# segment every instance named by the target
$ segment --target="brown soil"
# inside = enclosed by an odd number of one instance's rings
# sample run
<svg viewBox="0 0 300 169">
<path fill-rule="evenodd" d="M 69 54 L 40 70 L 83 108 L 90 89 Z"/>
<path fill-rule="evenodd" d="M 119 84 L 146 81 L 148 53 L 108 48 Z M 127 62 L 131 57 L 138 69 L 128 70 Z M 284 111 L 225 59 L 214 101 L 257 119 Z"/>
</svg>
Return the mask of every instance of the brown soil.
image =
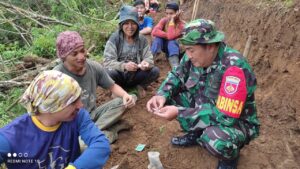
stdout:
<svg viewBox="0 0 300 169">
<path fill-rule="evenodd" d="M 226 38 L 226 42 L 236 49 L 243 51 L 249 34 L 254 38 L 248 59 L 254 70 L 257 76 L 258 82 L 258 88 L 256 92 L 256 98 L 258 110 L 258 114 L 261 124 L 260 136 L 242 149 L 238 168 L 253 169 L 266 168 L 293 169 L 300 168 L 300 77 L 298 72 L 300 71 L 300 59 L 299 55 L 300 43 L 300 5 L 299 1 L 294 0 L 294 5 L 287 7 L 278 2 L 269 4 L 263 3 L 259 0 L 234 0 L 230 1 L 224 0 L 206 0 L 199 3 L 198 17 L 210 19 L 215 21 L 220 30 L 225 32 Z M 147 97 L 138 101 L 137 105 L 131 109 L 122 118 L 134 126 L 130 131 L 124 131 L 120 133 L 118 141 L 111 146 L 112 150 L 111 157 L 104 169 L 109 169 L 118 164 L 123 164 L 118 168 L 127 169 L 146 169 L 148 164 L 147 151 L 158 151 L 161 153 L 160 158 L 165 169 L 211 169 L 216 168 L 217 160 L 201 147 L 181 148 L 174 147 L 169 143 L 172 136 L 181 134 L 181 129 L 176 121 L 166 121 L 158 118 L 146 111 L 145 105 L 163 80 L 170 68 L 166 60 L 161 55 L 162 59 L 158 64 L 161 70 L 161 76 L 157 82 L 152 84 L 153 90 L 147 91 Z M 188 21 L 191 15 L 193 7 L 193 1 L 188 1 L 182 6 L 185 11 L 183 18 Z M 105 101 L 109 98 L 109 94 L 102 91 L 99 97 L 99 103 Z M 139 144 L 146 144 L 146 148 L 141 152 L 135 151 L 135 147 Z M 163 14 L 158 14 L 158 18 Z"/>
</svg>

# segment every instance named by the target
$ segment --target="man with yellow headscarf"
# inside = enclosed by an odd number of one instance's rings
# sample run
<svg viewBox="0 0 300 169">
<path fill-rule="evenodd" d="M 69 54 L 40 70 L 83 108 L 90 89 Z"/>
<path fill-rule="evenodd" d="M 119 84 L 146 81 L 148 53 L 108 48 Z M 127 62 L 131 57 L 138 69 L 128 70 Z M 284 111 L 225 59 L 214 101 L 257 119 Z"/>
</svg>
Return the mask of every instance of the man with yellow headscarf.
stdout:
<svg viewBox="0 0 300 169">
<path fill-rule="evenodd" d="M 109 157 L 110 151 L 109 142 L 105 136 L 92 121 L 87 110 L 83 108 L 81 100 L 81 89 L 78 83 L 71 77 L 58 71 L 52 70 L 43 72 L 34 79 L 21 98 L 20 103 L 26 108 L 28 113 L 17 118 L 6 126 L 0 129 L 0 164 L 5 163 L 8 169 L 41 168 L 55 169 L 60 168 L 65 168 L 69 169 L 82 168 L 89 169 L 102 168 Z M 79 135 L 88 146 L 84 153 L 80 154 L 79 140 L 78 139 Z M 89 159 L 93 156 L 93 160 Z"/>
</svg>

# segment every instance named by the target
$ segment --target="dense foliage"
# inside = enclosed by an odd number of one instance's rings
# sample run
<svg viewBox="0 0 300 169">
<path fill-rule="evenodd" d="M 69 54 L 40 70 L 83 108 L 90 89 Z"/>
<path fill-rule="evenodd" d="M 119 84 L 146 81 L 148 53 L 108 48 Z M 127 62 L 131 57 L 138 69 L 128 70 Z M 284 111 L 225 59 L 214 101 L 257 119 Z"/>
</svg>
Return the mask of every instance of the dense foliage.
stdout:
<svg viewBox="0 0 300 169">
<path fill-rule="evenodd" d="M 1 44 L 4 44 L 5 51 L 9 51 L 8 45 L 15 44 L 15 49 L 10 51 L 16 51 L 21 48 L 38 56 L 43 57 L 51 58 L 55 57 L 55 39 L 58 33 L 65 30 L 75 30 L 81 33 L 81 34 L 85 39 L 89 39 L 87 42 L 87 47 L 94 43 L 96 47 L 95 54 L 100 55 L 103 48 L 103 44 L 107 35 L 116 29 L 117 22 L 114 18 L 121 3 L 111 2 L 113 1 L 95 0 L 50 0 L 46 1 L 40 0 L 29 0 L 25 1 L 11 0 L 8 2 L 1 2 L 0 5 L 0 40 Z M 2 54 L 2 57 L 8 57 L 12 54 Z M 17 54 L 14 56 L 23 55 L 23 53 Z"/>
</svg>

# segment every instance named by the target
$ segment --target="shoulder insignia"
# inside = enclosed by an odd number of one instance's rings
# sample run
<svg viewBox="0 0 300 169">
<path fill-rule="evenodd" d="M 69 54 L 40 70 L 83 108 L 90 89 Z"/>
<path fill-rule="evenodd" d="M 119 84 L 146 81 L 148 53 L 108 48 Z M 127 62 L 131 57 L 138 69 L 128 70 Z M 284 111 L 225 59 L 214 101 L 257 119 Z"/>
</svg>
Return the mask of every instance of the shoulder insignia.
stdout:
<svg viewBox="0 0 300 169">
<path fill-rule="evenodd" d="M 244 73 L 242 69 L 236 66 L 232 66 L 227 69 L 223 75 L 222 82 L 219 93 L 216 106 L 220 111 L 221 112 L 226 115 L 233 118 L 239 118 L 241 114 L 243 111 L 247 95 L 247 92 L 246 81 Z"/>
</svg>

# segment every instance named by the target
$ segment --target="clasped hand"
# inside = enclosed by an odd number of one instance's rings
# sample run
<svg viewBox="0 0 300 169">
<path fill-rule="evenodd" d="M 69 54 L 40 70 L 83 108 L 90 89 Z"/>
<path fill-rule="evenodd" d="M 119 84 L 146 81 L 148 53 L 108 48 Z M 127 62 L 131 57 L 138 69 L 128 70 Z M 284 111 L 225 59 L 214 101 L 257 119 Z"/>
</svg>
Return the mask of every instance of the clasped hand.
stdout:
<svg viewBox="0 0 300 169">
<path fill-rule="evenodd" d="M 161 96 L 153 96 L 147 103 L 147 110 L 152 113 L 153 113 L 158 116 L 167 120 L 172 120 L 176 118 L 178 114 L 178 108 L 175 106 L 164 106 L 164 105 L 166 101 L 165 97 Z"/>
<path fill-rule="evenodd" d="M 145 61 L 143 61 L 139 64 L 133 63 L 135 62 L 130 61 L 130 62 L 125 63 L 125 69 L 128 71 L 136 71 L 140 68 L 142 70 L 148 70 L 149 68 L 149 63 Z"/>
</svg>

